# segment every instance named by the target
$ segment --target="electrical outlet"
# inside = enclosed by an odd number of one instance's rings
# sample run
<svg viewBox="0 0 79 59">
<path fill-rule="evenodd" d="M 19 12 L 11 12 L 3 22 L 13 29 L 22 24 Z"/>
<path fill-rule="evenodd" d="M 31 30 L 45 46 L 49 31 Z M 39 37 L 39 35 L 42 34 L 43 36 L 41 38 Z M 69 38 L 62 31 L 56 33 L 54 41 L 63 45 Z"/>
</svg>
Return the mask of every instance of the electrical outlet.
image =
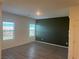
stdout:
<svg viewBox="0 0 79 59">
<path fill-rule="evenodd" d="M 68 42 L 66 42 L 66 45 L 68 45 Z"/>
<path fill-rule="evenodd" d="M 45 40 L 43 38 L 40 40 Z"/>
</svg>

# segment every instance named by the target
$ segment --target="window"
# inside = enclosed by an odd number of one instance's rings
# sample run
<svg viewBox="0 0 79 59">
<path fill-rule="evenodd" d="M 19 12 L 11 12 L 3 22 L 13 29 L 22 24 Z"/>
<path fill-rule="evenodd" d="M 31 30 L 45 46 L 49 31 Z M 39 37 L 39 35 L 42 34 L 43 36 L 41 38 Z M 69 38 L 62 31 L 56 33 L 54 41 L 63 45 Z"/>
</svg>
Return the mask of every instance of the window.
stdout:
<svg viewBox="0 0 79 59">
<path fill-rule="evenodd" d="M 29 29 L 29 36 L 31 37 L 35 36 L 35 24 L 30 24 Z"/>
<path fill-rule="evenodd" d="M 15 23 L 13 22 L 3 22 L 3 40 L 7 40 L 14 39 L 14 32 L 15 28 L 14 30 Z"/>
</svg>

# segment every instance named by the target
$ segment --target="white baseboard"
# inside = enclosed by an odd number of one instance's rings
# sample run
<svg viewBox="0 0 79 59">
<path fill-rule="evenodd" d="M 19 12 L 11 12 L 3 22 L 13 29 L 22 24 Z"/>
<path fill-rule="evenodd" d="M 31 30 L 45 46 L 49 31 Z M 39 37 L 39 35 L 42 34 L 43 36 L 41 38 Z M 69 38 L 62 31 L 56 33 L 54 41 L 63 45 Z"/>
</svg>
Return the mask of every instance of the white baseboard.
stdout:
<svg viewBox="0 0 79 59">
<path fill-rule="evenodd" d="M 35 41 L 38 42 L 46 44 L 55 46 L 63 48 L 68 48 L 68 47 L 55 44 L 53 44 L 45 42 L 39 41 Z"/>
</svg>

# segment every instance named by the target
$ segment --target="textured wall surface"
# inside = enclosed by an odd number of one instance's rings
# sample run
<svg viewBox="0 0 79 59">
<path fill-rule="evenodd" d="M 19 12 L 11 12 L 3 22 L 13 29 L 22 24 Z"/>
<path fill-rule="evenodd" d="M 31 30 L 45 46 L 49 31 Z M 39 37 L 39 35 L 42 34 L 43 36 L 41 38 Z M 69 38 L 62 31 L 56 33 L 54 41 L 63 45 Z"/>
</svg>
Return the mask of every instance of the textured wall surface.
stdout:
<svg viewBox="0 0 79 59">
<path fill-rule="evenodd" d="M 19 16 L 17 15 L 4 12 L 3 13 L 3 19 L 4 17 L 3 21 L 10 21 L 15 23 L 15 28 L 14 37 L 15 35 L 14 39 L 10 40 L 3 40 L 3 49 L 14 47 L 20 45 L 25 44 L 31 42 L 35 40 L 35 37 L 32 37 L 32 40 L 30 36 L 29 38 L 29 25 L 31 24 L 35 24 L 35 20 L 34 19 L 22 16 Z"/>
<path fill-rule="evenodd" d="M 36 23 L 36 39 L 39 41 L 47 42 L 50 43 L 64 46 L 68 46 L 67 42 L 68 44 L 68 36 L 69 32 L 68 34 L 69 30 L 69 18 L 67 17 L 58 17 L 60 18 L 55 18 L 47 19 L 37 20 Z"/>
</svg>

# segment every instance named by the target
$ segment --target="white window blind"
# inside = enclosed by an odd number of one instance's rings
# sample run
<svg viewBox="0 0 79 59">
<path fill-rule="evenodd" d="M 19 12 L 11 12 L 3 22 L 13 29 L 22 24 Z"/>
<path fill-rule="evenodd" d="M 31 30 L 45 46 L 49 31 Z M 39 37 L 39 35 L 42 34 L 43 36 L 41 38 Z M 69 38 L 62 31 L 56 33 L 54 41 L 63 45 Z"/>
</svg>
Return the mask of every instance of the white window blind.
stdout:
<svg viewBox="0 0 79 59">
<path fill-rule="evenodd" d="M 29 29 L 29 36 L 31 37 L 35 36 L 35 24 L 30 24 Z"/>
<path fill-rule="evenodd" d="M 9 40 L 14 39 L 14 32 L 15 28 L 13 27 L 15 27 L 15 23 L 13 22 L 3 22 L 3 40 Z"/>
</svg>

